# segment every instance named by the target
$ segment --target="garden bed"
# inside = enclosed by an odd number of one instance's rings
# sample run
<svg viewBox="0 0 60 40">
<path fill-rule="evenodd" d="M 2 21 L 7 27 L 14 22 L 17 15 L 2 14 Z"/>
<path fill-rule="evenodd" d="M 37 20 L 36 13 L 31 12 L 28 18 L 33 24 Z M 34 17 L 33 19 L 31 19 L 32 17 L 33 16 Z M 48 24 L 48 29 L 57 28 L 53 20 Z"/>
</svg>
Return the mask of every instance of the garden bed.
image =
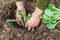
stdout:
<svg viewBox="0 0 60 40">
<path fill-rule="evenodd" d="M 45 25 L 42 21 L 39 27 L 35 28 L 36 29 L 31 31 L 31 32 L 28 32 L 25 28 L 21 27 L 18 24 L 15 23 L 7 23 L 7 22 L 5 22 L 6 19 L 11 19 L 15 17 L 14 15 L 15 15 L 15 11 L 16 11 L 16 5 L 15 5 L 15 1 L 14 0 L 0 0 L 0 40 L 60 40 L 60 23 L 56 25 L 56 28 L 54 30 L 48 30 Z M 35 4 L 34 3 L 35 3 L 35 1 L 32 2 L 31 0 L 29 2 L 27 1 L 27 5 L 25 5 L 26 10 L 28 10 L 27 13 L 33 12 L 35 7 Z M 57 0 L 54 2 L 54 0 L 51 1 L 51 3 L 54 3 L 58 7 L 60 5 L 60 1 L 59 0 Z M 29 5 L 30 7 L 28 7 Z M 34 3 L 33 2 L 34 2 Z M 25 3 L 26 4 L 26 3 Z M 33 6 L 32 5 L 33 5 Z M 32 6 L 32 7 L 31 6 Z"/>
</svg>

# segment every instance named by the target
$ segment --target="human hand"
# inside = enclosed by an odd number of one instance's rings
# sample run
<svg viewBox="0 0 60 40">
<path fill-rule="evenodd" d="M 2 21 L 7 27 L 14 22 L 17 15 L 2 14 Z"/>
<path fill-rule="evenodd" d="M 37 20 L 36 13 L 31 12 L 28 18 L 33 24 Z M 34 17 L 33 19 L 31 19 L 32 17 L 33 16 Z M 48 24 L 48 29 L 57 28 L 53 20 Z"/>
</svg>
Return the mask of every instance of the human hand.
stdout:
<svg viewBox="0 0 60 40">
<path fill-rule="evenodd" d="M 22 18 L 19 14 L 20 13 L 16 12 L 15 16 L 17 24 L 21 25 L 19 26 L 24 26 L 24 24 Z M 23 2 L 16 2 L 17 10 L 22 10 L 22 14 L 25 14 L 26 13 L 25 10 Z"/>
<path fill-rule="evenodd" d="M 33 12 L 32 16 L 28 21 L 25 26 L 29 32 L 32 28 L 33 29 L 39 25 L 41 18 L 40 20 L 39 16 L 43 11 L 36 7 L 35 11 Z"/>
</svg>

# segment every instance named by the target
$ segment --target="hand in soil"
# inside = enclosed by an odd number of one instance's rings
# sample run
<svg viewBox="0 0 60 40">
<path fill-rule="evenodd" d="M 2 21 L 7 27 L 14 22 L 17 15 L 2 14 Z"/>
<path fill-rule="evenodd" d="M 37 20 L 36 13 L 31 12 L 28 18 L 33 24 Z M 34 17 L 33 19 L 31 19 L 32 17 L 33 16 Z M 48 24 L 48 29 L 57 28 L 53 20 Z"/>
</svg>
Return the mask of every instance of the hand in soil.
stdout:
<svg viewBox="0 0 60 40">
<path fill-rule="evenodd" d="M 16 16 L 15 14 L 17 24 L 21 25 L 19 26 L 24 26 L 24 25 L 23 21 L 21 17 L 18 13 L 19 12 L 16 12 Z M 22 13 L 25 14 L 25 10 L 24 7 L 23 2 L 16 2 L 17 10 L 22 10 Z"/>
<path fill-rule="evenodd" d="M 32 16 L 28 21 L 25 26 L 29 32 L 31 29 L 33 29 L 39 25 L 40 21 L 39 15 L 42 13 L 42 9 L 41 11 L 40 9 L 36 7 L 35 11 L 33 12 Z"/>
</svg>

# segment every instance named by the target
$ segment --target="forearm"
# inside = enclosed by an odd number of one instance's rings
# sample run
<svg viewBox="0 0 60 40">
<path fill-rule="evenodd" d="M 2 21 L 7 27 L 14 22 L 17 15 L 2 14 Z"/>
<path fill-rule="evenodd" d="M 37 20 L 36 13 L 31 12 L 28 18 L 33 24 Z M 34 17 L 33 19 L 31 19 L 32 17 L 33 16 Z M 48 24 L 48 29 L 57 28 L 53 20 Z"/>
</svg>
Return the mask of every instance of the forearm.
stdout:
<svg viewBox="0 0 60 40">
<path fill-rule="evenodd" d="M 16 5 L 18 9 L 22 8 L 24 4 L 23 4 L 22 0 L 21 2 L 16 2 Z"/>
<path fill-rule="evenodd" d="M 47 7 L 50 2 L 50 0 L 37 0 L 36 6 L 40 9 L 43 10 Z"/>
<path fill-rule="evenodd" d="M 23 0 L 15 0 L 16 2 L 17 9 L 21 9 L 23 6 Z"/>
<path fill-rule="evenodd" d="M 17 2 L 24 1 L 22 0 L 14 0 Z"/>
<path fill-rule="evenodd" d="M 16 0 L 17 2 L 16 1 L 17 10 L 22 10 L 22 13 L 25 14 L 26 12 L 25 11 L 24 4 L 22 0 L 18 1 L 20 0 Z"/>
</svg>

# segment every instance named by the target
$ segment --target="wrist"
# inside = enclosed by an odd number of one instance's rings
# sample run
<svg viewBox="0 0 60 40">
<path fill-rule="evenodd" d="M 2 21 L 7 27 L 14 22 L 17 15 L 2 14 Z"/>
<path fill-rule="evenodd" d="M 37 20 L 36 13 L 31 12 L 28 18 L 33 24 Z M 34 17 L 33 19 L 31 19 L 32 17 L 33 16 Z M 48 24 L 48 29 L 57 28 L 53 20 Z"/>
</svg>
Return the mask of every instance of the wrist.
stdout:
<svg viewBox="0 0 60 40">
<path fill-rule="evenodd" d="M 25 7 L 24 6 L 23 1 L 19 2 L 16 2 L 17 9 L 21 9 Z"/>
<path fill-rule="evenodd" d="M 19 1 L 21 2 L 16 2 L 16 6 L 19 7 L 23 5 L 23 1 Z"/>
<path fill-rule="evenodd" d="M 35 12 L 31 15 L 37 17 L 44 12 L 42 11 L 44 10 L 42 10 L 37 7 L 36 6 Z"/>
</svg>

